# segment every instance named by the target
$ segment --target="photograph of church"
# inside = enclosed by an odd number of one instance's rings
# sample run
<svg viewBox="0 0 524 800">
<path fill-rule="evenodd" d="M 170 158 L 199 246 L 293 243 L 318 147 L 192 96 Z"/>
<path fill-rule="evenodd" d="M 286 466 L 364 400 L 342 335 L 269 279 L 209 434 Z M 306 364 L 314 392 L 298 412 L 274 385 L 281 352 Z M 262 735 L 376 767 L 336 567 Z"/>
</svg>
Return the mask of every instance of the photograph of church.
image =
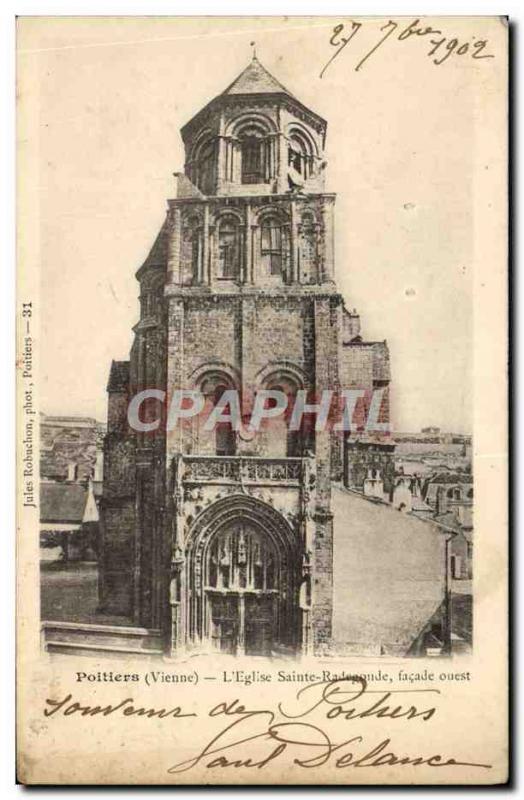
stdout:
<svg viewBox="0 0 524 800">
<path fill-rule="evenodd" d="M 283 415 L 255 434 L 222 421 L 209 431 L 198 416 L 176 426 L 155 425 L 162 413 L 160 402 L 143 403 L 143 430 L 134 430 L 128 419 L 129 402 L 140 392 L 153 388 L 169 398 L 175 390 L 195 390 L 213 405 L 229 390 L 236 390 L 245 409 L 260 390 L 283 391 L 291 402 L 304 390 L 312 403 L 326 391 L 361 389 L 369 396 L 382 389 L 379 419 L 385 431 L 389 422 L 390 355 L 386 341 L 366 341 L 357 312 L 349 309 L 337 286 L 336 245 L 336 196 L 328 191 L 329 166 L 325 157 L 327 122 L 280 83 L 254 55 L 243 71 L 181 128 L 186 164 L 175 174 L 176 194 L 168 200 L 167 216 L 145 260 L 136 273 L 141 308 L 128 361 L 112 361 L 107 379 L 108 413 L 103 448 L 103 480 L 99 499 L 98 588 L 96 618 L 43 622 L 49 651 L 109 650 L 156 653 L 175 658 L 191 653 L 278 657 L 345 655 L 438 655 L 452 652 L 449 592 L 449 544 L 456 532 L 392 500 L 397 487 L 392 435 L 306 426 L 292 431 Z"/>
</svg>

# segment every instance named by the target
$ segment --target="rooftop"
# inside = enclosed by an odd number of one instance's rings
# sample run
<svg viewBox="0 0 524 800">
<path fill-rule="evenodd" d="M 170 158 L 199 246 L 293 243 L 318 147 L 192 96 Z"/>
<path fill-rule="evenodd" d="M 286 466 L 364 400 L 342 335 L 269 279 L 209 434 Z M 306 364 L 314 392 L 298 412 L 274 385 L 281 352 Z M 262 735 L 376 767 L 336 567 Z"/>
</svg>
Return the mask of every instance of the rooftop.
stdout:
<svg viewBox="0 0 524 800">
<path fill-rule="evenodd" d="M 180 131 L 185 142 L 186 137 L 193 128 L 193 125 L 206 118 L 209 111 L 218 104 L 219 106 L 228 101 L 238 102 L 236 98 L 243 97 L 266 95 L 278 96 L 274 100 L 283 100 L 288 102 L 302 113 L 306 113 L 312 124 L 325 134 L 327 123 L 322 117 L 301 102 L 262 65 L 258 58 L 254 55 L 250 63 L 226 88 L 222 93 L 212 99 L 185 124 Z"/>
<path fill-rule="evenodd" d="M 332 498 L 334 517 L 334 583 L 335 589 L 333 627 L 334 638 L 341 649 L 353 646 L 361 652 L 364 646 L 379 643 L 383 653 L 399 655 L 405 654 L 441 605 L 444 594 L 443 558 L 445 537 L 436 527 L 383 503 L 370 501 L 357 493 L 334 486 Z"/>
<path fill-rule="evenodd" d="M 254 55 L 252 61 L 228 87 L 224 90 L 223 95 L 248 94 L 266 94 L 283 93 L 288 95 L 294 97 L 292 93 L 287 89 L 273 76 L 268 71 L 259 61 Z"/>
<path fill-rule="evenodd" d="M 79 525 L 82 523 L 88 492 L 86 486 L 76 483 L 50 483 L 42 482 L 40 488 L 40 519 L 41 523 L 49 522 L 75 524 Z"/>
</svg>

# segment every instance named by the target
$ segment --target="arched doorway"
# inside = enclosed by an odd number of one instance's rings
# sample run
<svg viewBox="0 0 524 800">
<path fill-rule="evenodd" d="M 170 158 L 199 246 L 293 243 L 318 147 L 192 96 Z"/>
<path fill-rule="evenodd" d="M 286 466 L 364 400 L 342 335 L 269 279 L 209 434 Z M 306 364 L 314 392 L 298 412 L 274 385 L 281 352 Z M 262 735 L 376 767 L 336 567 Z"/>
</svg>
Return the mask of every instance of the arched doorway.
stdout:
<svg viewBox="0 0 524 800">
<path fill-rule="evenodd" d="M 260 501 L 244 496 L 221 501 L 208 508 L 196 522 L 191 532 L 186 563 L 186 632 L 188 643 L 226 654 L 270 656 L 277 653 L 292 652 L 300 645 L 301 625 L 298 598 L 300 560 L 293 533 L 279 513 Z"/>
</svg>

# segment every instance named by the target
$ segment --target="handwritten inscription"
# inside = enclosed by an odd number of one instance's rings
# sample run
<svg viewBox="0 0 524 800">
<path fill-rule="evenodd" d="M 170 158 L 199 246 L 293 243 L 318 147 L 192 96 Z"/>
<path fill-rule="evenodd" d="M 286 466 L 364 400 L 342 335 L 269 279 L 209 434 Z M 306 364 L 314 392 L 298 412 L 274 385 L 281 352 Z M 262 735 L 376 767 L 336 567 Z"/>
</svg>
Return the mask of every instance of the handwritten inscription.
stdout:
<svg viewBox="0 0 524 800">
<path fill-rule="evenodd" d="M 287 757 L 295 767 L 312 769 L 329 764 L 337 769 L 352 767 L 415 766 L 491 769 L 491 765 L 458 758 L 454 755 L 428 751 L 412 753 L 397 752 L 389 732 L 381 732 L 377 742 L 361 735 L 354 725 L 363 720 L 377 721 L 395 726 L 405 723 L 424 726 L 436 715 L 439 689 L 369 689 L 367 682 L 361 675 L 348 678 L 307 684 L 297 691 L 292 701 L 278 702 L 274 708 L 248 708 L 238 699 L 218 702 L 204 713 L 208 719 L 224 719 L 227 723 L 206 744 L 192 755 L 167 767 L 167 773 L 174 775 L 191 770 L 198 766 L 211 770 L 234 768 L 263 768 L 272 762 Z M 47 699 L 43 715 L 50 717 L 79 715 L 85 717 L 117 715 L 135 717 L 181 719 L 203 715 L 186 711 L 179 705 L 169 708 L 156 708 L 137 705 L 131 696 L 116 704 L 93 706 L 79 702 L 70 694 L 61 700 Z M 433 702 L 426 701 L 428 694 Z"/>
<path fill-rule="evenodd" d="M 440 30 L 427 25 L 422 25 L 420 19 L 417 18 L 399 30 L 399 23 L 391 20 L 379 27 L 378 33 L 372 47 L 360 57 L 354 69 L 357 73 L 364 65 L 379 49 L 383 47 L 388 39 L 404 42 L 413 38 L 422 39 L 429 45 L 426 55 L 431 58 L 435 65 L 440 66 L 452 56 L 470 57 L 476 60 L 481 59 L 491 59 L 496 57 L 487 51 L 488 40 L 473 36 L 468 40 L 461 40 L 456 37 L 451 37 L 445 34 Z M 328 69 L 351 41 L 361 38 L 357 36 L 366 23 L 351 21 L 349 28 L 343 23 L 335 25 L 329 43 L 336 50 L 324 66 L 320 73 L 322 79 Z"/>
</svg>

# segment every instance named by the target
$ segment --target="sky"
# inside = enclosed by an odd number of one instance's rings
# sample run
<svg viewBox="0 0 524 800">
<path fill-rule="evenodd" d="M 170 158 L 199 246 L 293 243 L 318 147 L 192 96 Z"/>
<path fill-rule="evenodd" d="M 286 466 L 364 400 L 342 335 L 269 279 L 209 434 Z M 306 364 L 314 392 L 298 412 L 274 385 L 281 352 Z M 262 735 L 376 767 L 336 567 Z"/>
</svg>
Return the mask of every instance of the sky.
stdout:
<svg viewBox="0 0 524 800">
<path fill-rule="evenodd" d="M 411 432 L 432 424 L 453 432 L 471 432 L 474 235 L 474 189 L 479 163 L 475 122 L 481 71 L 491 62 L 455 57 L 438 66 L 427 55 L 429 45 L 415 37 L 388 40 L 355 72 L 358 62 L 382 37 L 379 20 L 368 18 L 320 79 L 320 71 L 336 49 L 329 43 L 337 18 L 266 19 L 260 25 L 250 18 L 122 18 L 58 19 L 27 23 L 19 34 L 20 97 L 36 110 L 38 123 L 30 131 L 28 147 L 38 156 L 33 178 L 38 219 L 40 294 L 40 410 L 48 414 L 76 414 L 106 420 L 106 383 L 111 359 L 127 359 L 138 314 L 138 285 L 134 277 L 164 220 L 167 198 L 175 196 L 173 172 L 183 169 L 183 149 L 178 129 L 243 70 L 251 58 L 250 42 L 256 40 L 258 58 L 296 97 L 327 120 L 327 191 L 336 192 L 336 277 L 347 306 L 360 312 L 364 339 L 387 340 L 391 354 L 393 428 Z M 440 22 L 456 35 L 472 38 L 471 22 L 451 18 Z"/>
</svg>

